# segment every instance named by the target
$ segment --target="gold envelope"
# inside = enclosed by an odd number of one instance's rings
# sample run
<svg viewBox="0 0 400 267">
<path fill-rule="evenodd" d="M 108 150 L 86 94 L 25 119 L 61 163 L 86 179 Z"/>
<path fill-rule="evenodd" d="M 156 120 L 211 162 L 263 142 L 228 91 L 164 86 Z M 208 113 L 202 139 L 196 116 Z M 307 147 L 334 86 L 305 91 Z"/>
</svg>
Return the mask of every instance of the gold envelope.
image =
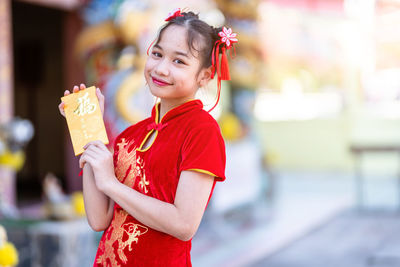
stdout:
<svg viewBox="0 0 400 267">
<path fill-rule="evenodd" d="M 76 156 L 81 154 L 84 150 L 83 148 L 89 141 L 100 140 L 105 144 L 109 143 L 105 127 L 98 100 L 95 91 L 96 90 L 94 86 L 69 95 L 60 98 L 65 104 L 64 109 L 74 151 Z"/>
</svg>

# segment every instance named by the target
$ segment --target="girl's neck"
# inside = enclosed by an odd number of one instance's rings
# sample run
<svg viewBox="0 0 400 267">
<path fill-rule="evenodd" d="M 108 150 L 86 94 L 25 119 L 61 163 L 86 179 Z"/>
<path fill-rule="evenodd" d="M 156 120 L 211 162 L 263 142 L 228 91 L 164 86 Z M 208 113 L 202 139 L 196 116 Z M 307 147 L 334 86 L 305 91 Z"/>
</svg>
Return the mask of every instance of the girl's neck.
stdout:
<svg viewBox="0 0 400 267">
<path fill-rule="evenodd" d="M 191 98 L 183 99 L 179 99 L 178 101 L 170 100 L 171 99 L 165 100 L 161 99 L 160 102 L 160 114 L 159 119 L 161 122 L 161 119 L 166 113 L 174 108 L 179 106 L 195 98 L 191 97 Z"/>
</svg>

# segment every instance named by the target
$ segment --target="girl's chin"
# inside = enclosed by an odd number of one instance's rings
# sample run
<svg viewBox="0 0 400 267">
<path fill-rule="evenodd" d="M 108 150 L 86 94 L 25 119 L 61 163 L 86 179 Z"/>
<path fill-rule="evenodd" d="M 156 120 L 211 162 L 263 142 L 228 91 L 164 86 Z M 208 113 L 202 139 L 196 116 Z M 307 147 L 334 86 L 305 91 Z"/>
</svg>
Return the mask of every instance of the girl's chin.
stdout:
<svg viewBox="0 0 400 267">
<path fill-rule="evenodd" d="M 159 91 L 159 90 L 150 89 L 151 94 L 155 97 L 164 99 L 165 97 L 165 99 L 169 98 L 169 95 Z"/>
</svg>

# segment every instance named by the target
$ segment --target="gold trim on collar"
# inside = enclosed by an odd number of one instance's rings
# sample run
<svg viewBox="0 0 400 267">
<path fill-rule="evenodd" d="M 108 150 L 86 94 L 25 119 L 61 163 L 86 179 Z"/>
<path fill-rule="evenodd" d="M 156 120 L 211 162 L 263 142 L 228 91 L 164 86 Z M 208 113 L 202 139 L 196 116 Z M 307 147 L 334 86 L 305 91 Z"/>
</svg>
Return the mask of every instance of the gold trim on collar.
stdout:
<svg viewBox="0 0 400 267">
<path fill-rule="evenodd" d="M 140 152 L 145 152 L 145 151 L 149 150 L 155 141 L 158 134 L 158 131 L 154 130 L 153 128 L 145 137 L 141 144 L 139 148 L 137 149 L 136 150 Z M 152 144 L 148 144 L 150 145 L 144 149 L 143 148 L 143 147 L 148 139 L 154 131 L 155 131 L 155 135 L 151 143 Z"/>
</svg>

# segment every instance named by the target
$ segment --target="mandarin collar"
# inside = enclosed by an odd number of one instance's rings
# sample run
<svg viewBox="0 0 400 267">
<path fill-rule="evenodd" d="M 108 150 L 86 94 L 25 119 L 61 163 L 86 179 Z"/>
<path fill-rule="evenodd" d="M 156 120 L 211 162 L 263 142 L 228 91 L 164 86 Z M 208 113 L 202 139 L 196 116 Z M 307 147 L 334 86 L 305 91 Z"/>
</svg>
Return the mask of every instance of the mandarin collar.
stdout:
<svg viewBox="0 0 400 267">
<path fill-rule="evenodd" d="M 174 118 L 186 113 L 187 112 L 191 110 L 202 109 L 203 107 L 203 103 L 199 100 L 195 99 L 197 100 L 191 100 L 180 105 L 170 110 L 161 118 L 160 123 L 165 123 L 173 119 Z M 160 112 L 160 103 L 156 103 L 158 104 L 155 104 L 152 110 L 151 121 L 156 123 L 157 125 L 158 121 Z"/>
</svg>

